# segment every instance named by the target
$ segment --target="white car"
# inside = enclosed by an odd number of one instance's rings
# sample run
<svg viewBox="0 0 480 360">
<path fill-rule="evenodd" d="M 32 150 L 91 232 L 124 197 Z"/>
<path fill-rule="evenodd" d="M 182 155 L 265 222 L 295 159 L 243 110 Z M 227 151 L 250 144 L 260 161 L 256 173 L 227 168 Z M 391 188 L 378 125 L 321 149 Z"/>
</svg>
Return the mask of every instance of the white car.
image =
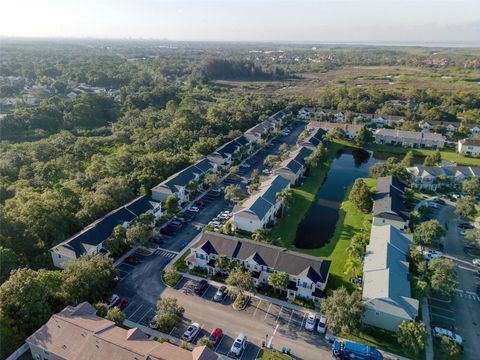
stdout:
<svg viewBox="0 0 480 360">
<path fill-rule="evenodd" d="M 227 216 L 232 216 L 232 212 L 227 210 L 223 211 L 220 213 Z"/>
<path fill-rule="evenodd" d="M 443 256 L 443 253 L 439 251 L 435 250 L 425 250 L 424 252 L 423 250 L 423 255 L 424 259 L 428 261 L 429 260 L 441 257 Z"/>
<path fill-rule="evenodd" d="M 198 207 L 196 206 L 192 206 L 188 208 L 187 211 L 197 213 L 200 211 Z"/>
<path fill-rule="evenodd" d="M 153 329 L 158 329 L 158 326 L 156 321 L 156 317 L 153 317 L 149 323 L 149 327 Z"/>
<path fill-rule="evenodd" d="M 118 301 L 120 298 L 117 294 L 113 294 L 110 298 L 107 307 L 109 309 L 115 306 L 115 305 Z"/>
<path fill-rule="evenodd" d="M 250 168 L 251 166 L 251 165 L 245 162 L 241 164 L 240 163 L 240 167 L 245 168 Z"/>
<path fill-rule="evenodd" d="M 317 328 L 317 332 L 322 333 L 320 334 L 325 334 L 326 332 L 327 324 L 326 326 L 327 321 L 326 317 L 323 315 L 321 315 L 321 316 L 318 323 Z"/>
<path fill-rule="evenodd" d="M 437 209 L 439 208 L 439 204 L 438 204 L 434 202 L 429 202 L 428 205 L 430 208 Z"/>
<path fill-rule="evenodd" d="M 231 217 L 230 216 L 229 214 L 221 213 L 217 216 L 217 217 L 223 220 L 227 220 Z"/>
<path fill-rule="evenodd" d="M 269 169 L 263 169 L 262 172 L 262 174 L 268 175 L 272 173 L 273 172 Z"/>
<path fill-rule="evenodd" d="M 242 333 L 240 333 L 235 340 L 231 347 L 230 352 L 232 354 L 238 357 L 241 355 L 247 344 L 247 337 Z"/>
<path fill-rule="evenodd" d="M 207 224 L 212 226 L 215 227 L 220 227 L 223 225 L 218 221 L 211 221 Z"/>
<path fill-rule="evenodd" d="M 434 327 L 433 332 L 433 333 L 435 337 L 446 336 L 453 340 L 456 344 L 461 346 L 463 342 L 462 337 L 459 335 L 447 329 L 446 329 L 439 327 Z"/>
<path fill-rule="evenodd" d="M 191 324 L 190 324 L 188 328 L 187 328 L 182 336 L 182 339 L 188 342 L 192 342 L 200 330 L 200 325 L 197 323 L 193 323 Z"/>
<path fill-rule="evenodd" d="M 472 260 L 472 264 L 476 266 L 480 266 L 480 258 L 476 258 Z"/>
<path fill-rule="evenodd" d="M 309 331 L 313 331 L 315 327 L 316 319 L 316 317 L 314 313 L 310 313 L 307 318 L 305 325 L 305 329 Z"/>
</svg>

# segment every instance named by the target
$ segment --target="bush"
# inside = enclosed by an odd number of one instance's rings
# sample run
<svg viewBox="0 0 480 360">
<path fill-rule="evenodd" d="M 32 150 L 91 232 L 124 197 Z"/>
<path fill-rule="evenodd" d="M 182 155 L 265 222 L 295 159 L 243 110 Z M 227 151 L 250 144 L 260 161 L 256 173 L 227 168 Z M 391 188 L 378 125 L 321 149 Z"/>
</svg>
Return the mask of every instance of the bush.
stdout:
<svg viewBox="0 0 480 360">
<path fill-rule="evenodd" d="M 191 346 L 188 342 L 184 341 L 182 341 L 179 346 L 180 348 L 191 351 L 192 350 Z"/>
<path fill-rule="evenodd" d="M 249 297 L 245 295 L 238 295 L 235 300 L 233 304 L 234 309 L 239 310 L 243 309 L 246 305 L 249 300 Z"/>
<path fill-rule="evenodd" d="M 159 343 L 170 343 L 170 340 L 168 338 L 162 337 L 157 340 Z"/>
<path fill-rule="evenodd" d="M 175 269 L 172 267 L 171 267 L 164 271 L 162 276 L 163 280 L 168 286 L 173 287 L 179 282 L 182 277 L 181 275 L 177 273 Z"/>
<path fill-rule="evenodd" d="M 207 278 L 208 276 L 208 271 L 200 267 L 195 267 L 189 272 L 193 275 L 195 275 L 200 277 Z"/>
<path fill-rule="evenodd" d="M 293 304 L 304 307 L 304 308 L 313 309 L 315 308 L 315 303 L 313 300 L 304 298 L 303 297 L 297 296 L 292 302 Z"/>
</svg>

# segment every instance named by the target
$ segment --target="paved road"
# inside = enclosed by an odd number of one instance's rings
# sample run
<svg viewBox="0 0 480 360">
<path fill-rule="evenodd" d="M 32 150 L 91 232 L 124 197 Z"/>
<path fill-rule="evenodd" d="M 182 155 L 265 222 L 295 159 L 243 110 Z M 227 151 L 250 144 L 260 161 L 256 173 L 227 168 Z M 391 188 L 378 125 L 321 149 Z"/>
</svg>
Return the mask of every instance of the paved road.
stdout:
<svg viewBox="0 0 480 360">
<path fill-rule="evenodd" d="M 431 302 L 432 314 L 433 321 L 434 320 L 450 323 L 455 326 L 456 332 L 461 335 L 464 341 L 464 350 L 463 359 L 478 359 L 480 352 L 480 299 L 475 295 L 476 283 L 480 281 L 474 274 L 477 270 L 471 263 L 472 257 L 464 252 L 465 239 L 459 233 L 458 225 L 461 221 L 454 213 L 455 208 L 451 202 L 441 208 L 438 214 L 438 219 L 443 226 L 446 222 L 448 226 L 448 232 L 445 238 L 444 248 L 446 255 L 451 257 L 456 263 L 457 276 L 459 283 L 459 288 L 453 301 L 449 304 L 443 303 L 435 300 Z"/>
</svg>

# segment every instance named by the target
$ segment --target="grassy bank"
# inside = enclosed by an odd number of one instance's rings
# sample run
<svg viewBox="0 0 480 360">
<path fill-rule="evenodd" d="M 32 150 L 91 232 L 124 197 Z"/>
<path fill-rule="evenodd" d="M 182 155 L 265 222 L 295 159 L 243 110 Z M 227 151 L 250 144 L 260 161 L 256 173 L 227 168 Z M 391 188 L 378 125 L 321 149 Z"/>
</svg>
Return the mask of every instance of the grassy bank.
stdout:
<svg viewBox="0 0 480 360">
<path fill-rule="evenodd" d="M 314 249 L 301 249 L 297 248 L 293 245 L 298 226 L 309 209 L 328 171 L 330 163 L 339 149 L 344 145 L 334 143 L 328 145 L 328 155 L 326 161 L 320 166 L 315 169 L 310 177 L 305 181 L 304 186 L 293 190 L 293 194 L 292 203 L 286 215 L 277 222 L 270 235 L 277 245 L 286 247 L 292 250 L 314 256 L 324 257 L 332 260 L 330 271 L 330 277 L 328 283 L 328 288 L 333 289 L 343 286 L 353 290 L 353 286 L 349 281 L 348 276 L 344 274 L 343 269 L 347 256 L 346 250 L 352 237 L 356 232 L 360 231 L 365 220 L 371 218 L 371 214 L 365 214 L 358 210 L 350 201 L 346 200 L 342 203 L 340 210 L 339 218 L 336 225 L 336 230 L 328 244 L 320 248 Z M 368 185 L 372 188 L 376 186 L 376 180 L 372 179 L 365 179 Z M 349 190 L 345 198 L 348 199 Z"/>
<path fill-rule="evenodd" d="M 342 140 L 336 140 L 335 142 L 338 144 L 354 147 L 362 148 L 366 150 L 403 155 L 407 153 L 408 151 L 412 151 L 416 157 L 425 157 L 435 152 L 435 150 L 422 149 L 406 148 L 398 146 L 385 145 L 377 144 L 368 144 L 362 147 L 354 144 L 353 142 Z M 475 166 L 480 166 L 480 158 L 476 158 L 466 157 L 452 150 L 440 150 L 442 159 L 448 161 L 457 163 L 458 165 Z"/>
<path fill-rule="evenodd" d="M 297 228 L 300 223 L 309 209 L 315 198 L 316 194 L 321 186 L 329 169 L 330 164 L 336 154 L 344 145 L 332 143 L 328 145 L 326 160 L 318 166 L 312 170 L 312 174 L 306 179 L 302 187 L 293 189 L 292 200 L 289 209 L 284 216 L 274 226 L 270 234 L 270 239 L 275 240 L 275 244 L 289 248 L 294 248 L 293 243 Z"/>
</svg>

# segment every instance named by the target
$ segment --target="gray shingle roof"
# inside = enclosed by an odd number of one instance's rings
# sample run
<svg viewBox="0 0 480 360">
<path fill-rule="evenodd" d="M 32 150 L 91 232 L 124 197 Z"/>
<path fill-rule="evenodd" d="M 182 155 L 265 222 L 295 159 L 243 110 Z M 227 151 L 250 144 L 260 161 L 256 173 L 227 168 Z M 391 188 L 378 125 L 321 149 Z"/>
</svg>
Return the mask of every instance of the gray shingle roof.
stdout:
<svg viewBox="0 0 480 360">
<path fill-rule="evenodd" d="M 304 275 L 314 282 L 320 282 L 325 283 L 327 280 L 331 261 L 324 259 L 290 251 L 284 248 L 254 241 L 210 232 L 204 232 L 199 239 L 192 247 L 193 249 L 202 248 L 203 250 L 205 244 L 209 243 L 208 247 L 212 247 L 216 252 L 216 254 L 222 254 L 234 259 L 245 260 L 253 258 L 262 259 L 263 265 L 274 269 L 279 272 L 285 272 L 290 275 L 299 276 Z"/>
<path fill-rule="evenodd" d="M 411 297 L 410 284 L 408 278 L 409 267 L 406 260 L 408 250 L 411 244 L 411 240 L 402 233 L 401 231 L 390 225 L 378 226 L 373 224 L 371 232 L 370 242 L 366 250 L 364 265 L 364 283 L 362 295 L 365 306 L 386 313 L 396 316 L 409 319 L 413 319 L 418 315 L 419 302 Z"/>
<path fill-rule="evenodd" d="M 375 217 L 403 221 L 407 221 L 410 215 L 405 205 L 404 192 L 406 185 L 397 178 L 390 176 L 387 177 L 379 178 L 377 184 L 377 193 L 376 193 L 372 212 Z"/>
</svg>

